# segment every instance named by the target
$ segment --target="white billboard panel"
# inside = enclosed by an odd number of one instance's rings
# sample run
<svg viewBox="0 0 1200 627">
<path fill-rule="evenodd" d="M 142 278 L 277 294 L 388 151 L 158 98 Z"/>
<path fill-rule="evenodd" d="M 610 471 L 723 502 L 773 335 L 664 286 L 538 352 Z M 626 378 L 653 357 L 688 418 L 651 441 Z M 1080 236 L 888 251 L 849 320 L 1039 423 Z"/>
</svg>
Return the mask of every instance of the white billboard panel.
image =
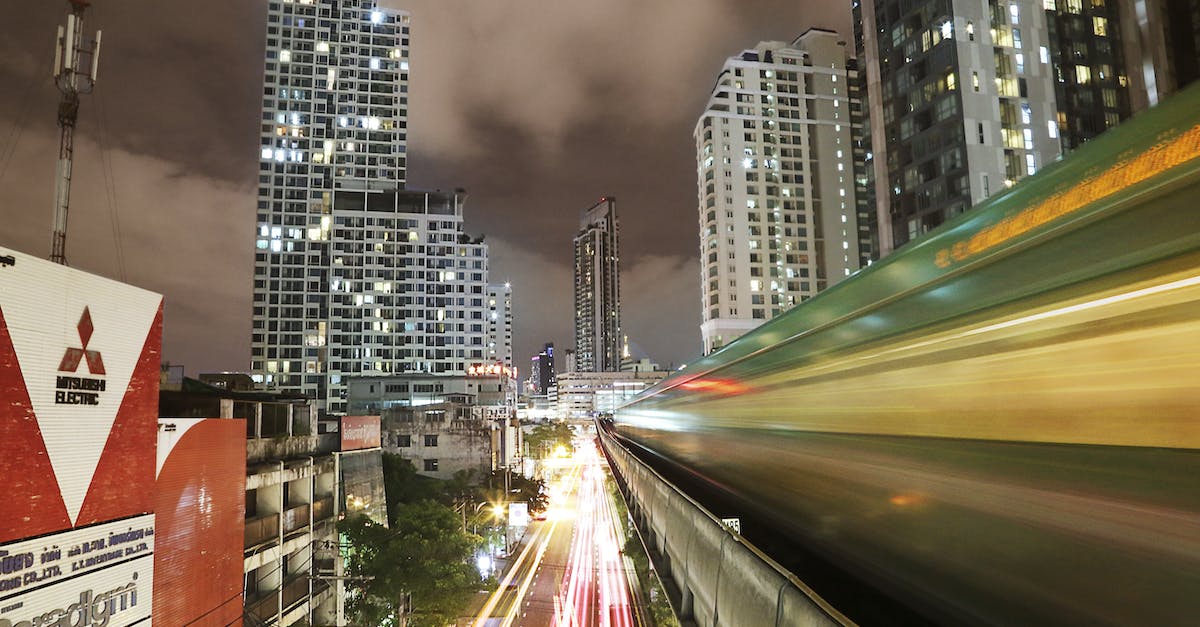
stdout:
<svg viewBox="0 0 1200 627">
<path fill-rule="evenodd" d="M 144 515 L 139 517 L 95 525 L 77 530 L 6 544 L 0 552 L 0 616 L 4 616 L 8 600 L 29 590 L 53 587 L 57 583 L 79 577 L 114 564 L 152 554 L 154 549 L 154 515 Z"/>
<path fill-rule="evenodd" d="M 513 503 L 508 505 L 509 513 L 509 525 L 519 527 L 527 527 L 530 521 L 527 503 L 523 502 Z"/>
<path fill-rule="evenodd" d="M 124 627 L 137 624 L 150 625 L 153 581 L 152 576 L 153 557 L 149 553 L 104 568 L 80 577 L 26 591 L 15 599 L 4 601 L 0 606 L 0 627 L 67 626 L 87 626 Z"/>
</svg>

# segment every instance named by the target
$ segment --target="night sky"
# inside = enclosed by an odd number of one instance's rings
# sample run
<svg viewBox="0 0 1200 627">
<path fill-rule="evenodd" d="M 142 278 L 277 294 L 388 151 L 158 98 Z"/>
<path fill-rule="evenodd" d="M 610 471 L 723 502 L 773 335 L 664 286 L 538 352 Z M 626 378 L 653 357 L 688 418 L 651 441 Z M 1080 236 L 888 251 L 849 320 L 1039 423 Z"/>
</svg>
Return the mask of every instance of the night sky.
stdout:
<svg viewBox="0 0 1200 627">
<path fill-rule="evenodd" d="M 691 133 L 724 59 L 763 40 L 789 40 L 811 26 L 835 29 L 851 41 L 849 4 L 776 0 L 406 0 L 381 3 L 412 12 L 408 186 L 415 189 L 467 189 L 466 228 L 490 243 L 491 281 L 512 281 L 515 307 L 515 359 L 524 376 L 531 356 L 548 340 L 565 349 L 573 344 L 572 238 L 581 212 L 603 195 L 616 196 L 621 229 L 622 320 L 636 356 L 678 366 L 700 354 L 695 150 Z M 82 99 L 67 248 L 70 265 L 162 293 L 166 296 L 164 359 L 185 366 L 188 373 L 248 369 L 251 290 L 266 0 L 95 0 L 85 16 L 86 31 L 104 30 L 98 89 Z M 39 256 L 48 256 L 58 135 L 55 124 L 58 95 L 50 77 L 56 27 L 66 19 L 66 0 L 0 0 L 0 244 Z"/>
</svg>

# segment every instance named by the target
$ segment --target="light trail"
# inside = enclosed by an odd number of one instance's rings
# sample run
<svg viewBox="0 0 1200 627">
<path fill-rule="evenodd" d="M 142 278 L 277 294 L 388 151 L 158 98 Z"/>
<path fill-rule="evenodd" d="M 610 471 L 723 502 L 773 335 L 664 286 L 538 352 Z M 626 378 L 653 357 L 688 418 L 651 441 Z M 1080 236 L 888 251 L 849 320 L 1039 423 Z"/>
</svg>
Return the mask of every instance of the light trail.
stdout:
<svg viewBox="0 0 1200 627">
<path fill-rule="evenodd" d="M 520 579 L 515 595 L 504 616 L 502 627 L 511 626 L 533 581 L 550 542 L 553 537 L 561 518 L 556 516 L 548 527 L 542 526 L 533 535 L 518 556 L 509 566 L 497 588 L 491 595 L 472 623 L 473 627 L 485 627 L 487 621 L 493 618 L 492 614 L 496 609 L 514 579 Z M 574 480 L 582 468 L 577 461 L 572 467 L 566 479 L 567 486 Z M 529 560 L 527 570 L 525 561 Z M 524 569 L 524 574 L 518 576 Z"/>
<path fill-rule="evenodd" d="M 584 466 L 578 494 L 578 516 L 564 580 L 565 584 L 561 599 L 556 601 L 555 625 L 566 627 L 632 627 L 634 622 L 630 607 L 629 579 L 624 566 L 624 556 L 618 543 L 617 522 L 613 512 L 611 500 L 605 488 L 605 474 L 594 446 L 581 447 Z"/>
</svg>

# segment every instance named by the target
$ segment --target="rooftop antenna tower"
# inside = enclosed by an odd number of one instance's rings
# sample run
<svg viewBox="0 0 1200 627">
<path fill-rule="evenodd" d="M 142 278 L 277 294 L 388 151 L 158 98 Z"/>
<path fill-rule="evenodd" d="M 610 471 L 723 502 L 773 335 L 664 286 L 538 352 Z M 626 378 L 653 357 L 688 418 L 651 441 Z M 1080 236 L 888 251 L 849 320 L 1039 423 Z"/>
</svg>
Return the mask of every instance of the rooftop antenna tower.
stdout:
<svg viewBox="0 0 1200 627">
<path fill-rule="evenodd" d="M 54 66 L 55 83 L 62 96 L 58 110 L 58 125 L 61 132 L 60 147 L 57 165 L 55 204 L 54 209 L 50 261 L 66 265 L 65 253 L 70 189 L 73 161 L 73 142 L 80 101 L 79 95 L 92 92 L 96 79 L 101 39 L 101 31 L 96 31 L 94 40 L 88 46 L 83 39 L 83 13 L 90 4 L 90 0 L 68 0 L 70 7 L 66 25 L 58 27 Z"/>
</svg>

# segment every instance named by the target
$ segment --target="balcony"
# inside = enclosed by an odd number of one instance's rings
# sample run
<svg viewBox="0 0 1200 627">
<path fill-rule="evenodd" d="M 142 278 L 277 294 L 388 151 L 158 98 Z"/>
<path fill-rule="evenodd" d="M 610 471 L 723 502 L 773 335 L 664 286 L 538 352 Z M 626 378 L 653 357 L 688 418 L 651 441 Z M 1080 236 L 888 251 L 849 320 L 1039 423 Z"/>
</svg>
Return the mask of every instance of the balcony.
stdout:
<svg viewBox="0 0 1200 627">
<path fill-rule="evenodd" d="M 252 597 L 247 599 L 245 607 L 245 613 L 258 619 L 263 623 L 273 623 L 277 617 L 279 612 L 279 590 L 271 590 L 256 594 Z"/>
<path fill-rule="evenodd" d="M 335 515 L 336 511 L 334 504 L 334 500 L 332 496 L 328 496 L 316 500 L 312 505 L 313 519 L 318 522 L 331 518 Z"/>
<path fill-rule="evenodd" d="M 337 450 L 340 443 L 339 434 L 335 433 L 314 435 L 281 435 L 269 438 L 247 439 L 247 463 L 251 465 L 271 460 L 295 459 L 308 456 L 327 454 Z"/>
<path fill-rule="evenodd" d="M 310 506 L 307 504 L 302 504 L 287 510 L 283 514 L 282 518 L 283 522 L 283 531 L 285 536 L 304 529 L 308 527 L 310 523 Z"/>
<path fill-rule="evenodd" d="M 279 514 L 270 514 L 245 520 L 244 548 L 248 549 L 274 541 L 278 539 L 280 517 Z"/>
<path fill-rule="evenodd" d="M 283 605 L 285 612 L 291 609 L 300 602 L 307 599 L 309 595 L 309 580 L 308 573 L 304 573 L 296 576 L 284 585 L 282 592 L 283 596 Z"/>
</svg>

